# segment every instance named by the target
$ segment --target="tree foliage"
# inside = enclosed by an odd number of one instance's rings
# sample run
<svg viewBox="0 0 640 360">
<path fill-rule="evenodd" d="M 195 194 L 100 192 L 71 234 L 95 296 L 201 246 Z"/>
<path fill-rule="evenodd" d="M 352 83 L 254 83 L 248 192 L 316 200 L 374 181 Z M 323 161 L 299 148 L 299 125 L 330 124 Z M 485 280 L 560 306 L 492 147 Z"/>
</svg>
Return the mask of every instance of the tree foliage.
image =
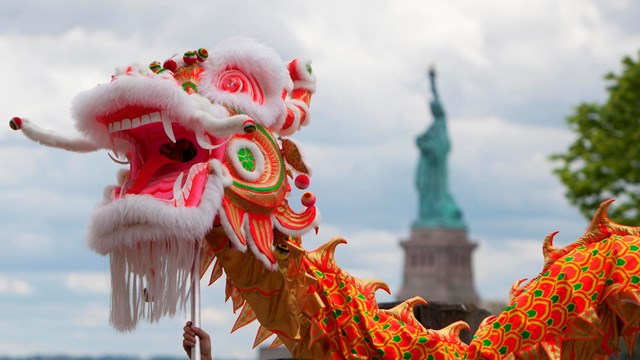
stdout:
<svg viewBox="0 0 640 360">
<path fill-rule="evenodd" d="M 553 170 L 567 188 L 566 194 L 571 203 L 579 208 L 583 215 L 590 219 L 600 203 L 604 200 L 611 198 L 617 199 L 609 214 L 615 221 L 630 225 L 640 225 L 640 61 L 635 61 L 630 57 L 625 57 L 622 61 L 622 70 L 620 74 L 609 73 L 604 78 L 611 84 L 607 89 L 609 97 L 605 103 L 582 103 L 576 107 L 574 113 L 566 119 L 570 129 L 578 136 L 565 153 L 553 154 L 552 159 L 558 161 L 559 166 Z"/>
</svg>

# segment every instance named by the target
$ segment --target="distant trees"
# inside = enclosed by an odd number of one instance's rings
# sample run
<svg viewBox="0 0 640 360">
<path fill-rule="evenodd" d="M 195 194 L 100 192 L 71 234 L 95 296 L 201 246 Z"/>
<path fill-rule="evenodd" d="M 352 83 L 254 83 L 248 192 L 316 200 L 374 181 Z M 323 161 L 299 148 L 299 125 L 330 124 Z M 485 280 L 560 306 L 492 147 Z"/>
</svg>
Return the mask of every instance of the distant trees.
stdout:
<svg viewBox="0 0 640 360">
<path fill-rule="evenodd" d="M 600 203 L 609 198 L 615 198 L 616 202 L 609 212 L 610 217 L 616 221 L 628 225 L 640 225 L 640 62 L 627 56 L 622 60 L 623 68 L 620 74 L 609 73 L 604 78 L 611 83 L 607 89 L 609 96 L 605 104 L 591 103 L 580 103 L 566 120 L 571 130 L 575 132 L 577 137 L 574 143 L 570 145 L 566 152 L 552 155 L 552 159 L 557 161 L 560 165 L 553 170 L 567 188 L 566 194 L 571 203 L 579 208 L 583 215 L 590 219 Z"/>
</svg>

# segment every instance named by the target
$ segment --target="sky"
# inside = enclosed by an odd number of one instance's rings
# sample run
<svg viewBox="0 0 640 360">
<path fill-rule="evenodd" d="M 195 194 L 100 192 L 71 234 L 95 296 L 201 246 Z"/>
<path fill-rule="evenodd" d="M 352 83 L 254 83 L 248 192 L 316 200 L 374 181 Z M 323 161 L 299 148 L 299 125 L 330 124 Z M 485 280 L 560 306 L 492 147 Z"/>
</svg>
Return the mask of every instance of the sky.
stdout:
<svg viewBox="0 0 640 360">
<path fill-rule="evenodd" d="M 471 240 L 479 244 L 473 259 L 476 289 L 484 300 L 505 301 L 513 281 L 536 276 L 542 265 L 541 241 L 548 233 L 559 230 L 556 242 L 564 246 L 580 236 L 588 223 L 565 199 L 563 186 L 552 174 L 551 154 L 564 151 L 574 139 L 564 120 L 578 103 L 606 100 L 604 74 L 619 71 L 622 56 L 636 55 L 640 44 L 640 4 L 629 0 L 522 1 L 518 0 L 294 1 L 66 1 L 0 1 L 0 119 L 22 116 L 66 135 L 77 134 L 68 111 L 75 94 L 109 80 L 116 66 L 161 60 L 188 50 L 210 47 L 231 36 L 252 37 L 274 48 L 285 61 L 296 57 L 311 58 L 318 81 L 311 107 L 311 124 L 295 135 L 313 169 L 310 191 L 316 194 L 323 221 L 318 236 L 303 239 L 305 247 L 312 250 L 334 235 L 343 235 L 350 243 L 337 248 L 338 263 L 356 276 L 387 281 L 393 293 L 400 290 L 403 255 L 398 241 L 407 238 L 417 214 L 417 195 L 414 185 L 418 156 L 415 140 L 433 121 L 427 107 L 430 97 L 426 71 L 431 64 L 437 67 L 439 92 L 447 113 L 452 149 L 449 159 L 450 188 L 464 215 Z M 180 356 L 183 316 L 142 325 L 132 333 L 120 334 L 108 326 L 109 289 L 108 260 L 88 250 L 84 241 L 88 216 L 101 198 L 103 187 L 114 182 L 118 168 L 104 152 L 84 155 L 40 147 L 5 126 L 0 126 L 0 307 L 0 355 L 55 354 L 96 355 L 123 354 L 147 357 L 160 354 Z M 250 326 L 228 335 L 235 320 L 230 304 L 225 304 L 222 281 L 202 290 L 203 326 L 213 337 L 216 358 L 255 358 L 251 349 L 256 327 Z M 379 293 L 379 302 L 395 299 Z"/>
</svg>

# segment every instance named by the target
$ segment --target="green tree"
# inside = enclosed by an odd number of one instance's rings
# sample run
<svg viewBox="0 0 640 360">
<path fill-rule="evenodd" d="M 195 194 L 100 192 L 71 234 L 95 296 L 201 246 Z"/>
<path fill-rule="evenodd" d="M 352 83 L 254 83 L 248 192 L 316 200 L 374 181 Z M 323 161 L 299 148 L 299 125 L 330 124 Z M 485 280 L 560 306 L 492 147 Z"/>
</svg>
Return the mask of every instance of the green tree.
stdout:
<svg viewBox="0 0 640 360">
<path fill-rule="evenodd" d="M 631 225 L 640 225 L 640 61 L 635 61 L 630 57 L 625 57 L 622 61 L 622 70 L 620 74 L 609 73 L 604 78 L 611 84 L 607 89 L 609 97 L 604 104 L 592 103 L 583 103 L 577 106 L 574 113 L 566 119 L 570 129 L 576 133 L 577 137 L 575 141 L 566 152 L 552 155 L 552 159 L 558 161 L 560 165 L 553 170 L 567 188 L 566 194 L 571 203 L 579 208 L 583 215 L 590 219 L 598 205 L 604 200 L 612 198 L 617 200 L 609 211 L 610 217 L 620 223 Z"/>
</svg>

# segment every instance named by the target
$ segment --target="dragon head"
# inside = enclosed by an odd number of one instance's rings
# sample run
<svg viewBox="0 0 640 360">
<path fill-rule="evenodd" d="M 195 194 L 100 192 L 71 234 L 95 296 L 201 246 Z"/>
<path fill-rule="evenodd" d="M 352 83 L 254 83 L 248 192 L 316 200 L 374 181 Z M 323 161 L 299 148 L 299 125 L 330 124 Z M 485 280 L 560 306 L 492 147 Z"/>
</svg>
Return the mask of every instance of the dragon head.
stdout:
<svg viewBox="0 0 640 360">
<path fill-rule="evenodd" d="M 80 94 L 74 99 L 73 112 L 79 130 L 100 147 L 111 150 L 130 167 L 118 174 L 118 184 L 106 188 L 104 201 L 92 216 L 89 239 L 90 246 L 99 253 L 107 254 L 122 244 L 144 241 L 171 240 L 175 238 L 202 239 L 213 223 L 219 207 L 227 173 L 220 164 L 225 154 L 225 140 L 231 135 L 255 131 L 256 122 L 266 128 L 281 128 L 287 113 L 284 98 L 293 86 L 286 68 L 274 51 L 253 42 L 235 39 L 213 49 L 210 54 L 206 50 L 188 51 L 182 56 L 175 56 L 165 61 L 163 67 L 156 61 L 148 67 L 133 65 L 117 69 L 111 81 Z"/>
<path fill-rule="evenodd" d="M 302 83 L 308 92 L 314 90 L 315 77 L 304 69 L 305 62 L 294 60 L 287 66 L 274 50 L 249 39 L 232 38 L 210 50 L 187 51 L 183 56 L 174 55 L 163 63 L 153 62 L 150 66 L 130 65 L 116 69 L 111 81 L 81 93 L 74 99 L 72 109 L 76 127 L 83 136 L 76 139 L 69 139 L 41 129 L 26 119 L 14 118 L 10 124 L 13 129 L 22 129 L 26 136 L 42 144 L 79 152 L 103 149 L 114 153 L 113 160 L 129 167 L 118 171 L 117 184 L 105 187 L 103 201 L 97 206 L 90 219 L 88 241 L 91 248 L 100 254 L 111 256 L 112 304 L 111 321 L 118 330 L 132 330 L 140 317 L 154 321 L 166 314 L 173 315 L 179 306 L 184 306 L 188 290 L 188 276 L 198 253 L 199 243 L 220 219 L 225 188 L 233 181 L 224 160 L 228 152 L 239 150 L 227 145 L 230 138 L 250 135 L 260 129 L 288 135 L 307 123 L 305 102 L 290 97 Z"/>
</svg>

